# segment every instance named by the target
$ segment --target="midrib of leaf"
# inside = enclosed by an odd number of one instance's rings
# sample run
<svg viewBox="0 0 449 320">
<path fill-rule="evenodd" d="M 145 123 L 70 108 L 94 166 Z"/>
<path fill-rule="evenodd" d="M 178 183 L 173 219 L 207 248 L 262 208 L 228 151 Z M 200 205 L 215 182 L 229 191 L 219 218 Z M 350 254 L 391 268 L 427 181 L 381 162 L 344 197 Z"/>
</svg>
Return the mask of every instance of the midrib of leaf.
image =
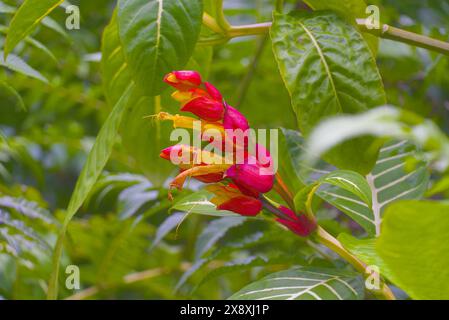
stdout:
<svg viewBox="0 0 449 320">
<path fill-rule="evenodd" d="M 317 51 L 324 66 L 326 70 L 326 72 L 331 83 L 332 89 L 336 98 L 340 111 L 342 112 L 343 110 L 337 91 L 333 77 L 323 52 L 318 42 L 310 31 L 304 24 L 299 21 L 298 22 L 299 24 L 304 30 L 307 34 L 311 40 Z"/>
<path fill-rule="evenodd" d="M 374 219 L 373 223 L 375 227 L 376 238 L 380 235 L 381 213 L 381 208 L 379 203 L 378 200 L 377 190 L 374 183 L 374 178 L 372 174 L 371 173 L 366 176 L 366 178 L 368 183 L 370 187 L 372 194 L 372 210 Z"/>
<path fill-rule="evenodd" d="M 155 49 L 154 62 L 154 66 L 156 66 L 158 62 L 161 33 L 161 27 L 163 11 L 163 0 L 157 0 L 158 4 L 158 13 L 156 23 L 156 42 Z M 151 84 L 152 82 L 153 84 L 156 79 L 156 74 L 154 71 L 152 75 L 152 79 Z"/>
</svg>

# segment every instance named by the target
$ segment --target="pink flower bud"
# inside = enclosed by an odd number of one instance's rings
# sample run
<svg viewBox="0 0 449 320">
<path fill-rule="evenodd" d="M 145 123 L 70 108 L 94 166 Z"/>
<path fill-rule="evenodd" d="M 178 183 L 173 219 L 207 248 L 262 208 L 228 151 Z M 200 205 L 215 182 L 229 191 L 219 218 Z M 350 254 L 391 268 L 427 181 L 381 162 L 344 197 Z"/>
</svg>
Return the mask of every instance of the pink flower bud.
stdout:
<svg viewBox="0 0 449 320">
<path fill-rule="evenodd" d="M 232 179 L 233 182 L 238 186 L 253 192 L 265 193 L 270 191 L 272 189 L 274 182 L 274 175 L 270 174 L 266 169 L 256 164 L 244 163 L 246 164 L 238 164 L 231 166 L 226 172 L 226 176 Z"/>
<path fill-rule="evenodd" d="M 172 153 L 177 153 L 178 157 L 180 157 L 182 156 L 183 148 L 189 146 L 176 145 L 165 148 L 161 151 L 160 156 L 163 159 L 171 161 L 171 157 Z"/>
<path fill-rule="evenodd" d="M 288 216 L 288 219 L 277 218 L 276 221 L 282 224 L 292 231 L 300 236 L 305 237 L 309 236 L 316 228 L 316 222 L 310 220 L 305 214 L 297 215 L 291 210 L 283 206 L 278 209 Z"/>
<path fill-rule="evenodd" d="M 204 120 L 213 122 L 221 120 L 224 112 L 224 108 L 222 103 L 211 99 L 207 97 L 199 97 L 192 100 L 186 104 L 181 108 L 181 111 L 191 112 L 192 113 Z"/>
<path fill-rule="evenodd" d="M 248 130 L 250 128 L 247 119 L 236 109 L 230 106 L 227 106 L 225 114 L 223 120 L 223 125 L 225 129 L 240 129 L 244 131 Z"/>
<path fill-rule="evenodd" d="M 212 99 L 222 102 L 223 98 L 219 90 L 214 86 L 210 83 L 208 82 L 204 82 L 204 85 L 208 93 Z"/>
<path fill-rule="evenodd" d="M 179 90 L 183 91 L 200 86 L 202 82 L 200 74 L 194 71 L 174 71 L 164 76 L 164 82 L 174 87 Z"/>
</svg>

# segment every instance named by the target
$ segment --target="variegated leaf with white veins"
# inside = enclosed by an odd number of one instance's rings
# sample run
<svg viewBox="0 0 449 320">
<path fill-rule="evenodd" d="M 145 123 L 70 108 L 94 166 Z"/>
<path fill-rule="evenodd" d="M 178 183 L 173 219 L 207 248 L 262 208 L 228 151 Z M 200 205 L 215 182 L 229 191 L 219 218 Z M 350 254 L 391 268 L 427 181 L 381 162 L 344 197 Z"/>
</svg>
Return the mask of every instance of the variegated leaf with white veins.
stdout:
<svg viewBox="0 0 449 320">
<path fill-rule="evenodd" d="M 229 298 L 231 300 L 356 300 L 363 299 L 364 295 L 364 285 L 362 276 L 353 272 L 348 272 L 314 268 L 304 268 L 300 267 L 282 271 L 272 274 L 247 286 Z"/>
<path fill-rule="evenodd" d="M 325 186 L 317 193 L 326 201 L 334 205 L 342 211 L 346 213 L 363 226 L 370 236 L 379 236 L 383 212 L 386 206 L 393 201 L 401 199 L 414 199 L 422 197 L 426 189 L 429 177 L 428 172 L 424 163 L 417 164 L 413 170 L 407 170 L 407 159 L 415 154 L 415 147 L 405 141 L 401 142 L 392 142 L 385 145 L 381 150 L 378 161 L 370 174 L 366 176 L 367 181 L 370 186 L 372 193 L 372 207 L 352 194 L 339 188 L 327 186 Z"/>
<path fill-rule="evenodd" d="M 415 146 L 405 141 L 394 141 L 386 144 L 381 150 L 377 163 L 372 171 L 366 178 L 372 193 L 372 206 L 352 193 L 337 186 L 324 183 L 317 192 L 317 195 L 349 216 L 363 227 L 370 236 L 379 236 L 383 212 L 386 206 L 393 201 L 401 199 L 414 199 L 422 197 L 427 187 L 429 176 L 425 163 L 418 162 L 412 170 L 407 169 L 407 160 L 415 154 Z M 291 159 L 298 175 L 302 182 L 309 184 L 327 174 L 333 170 L 332 166 L 321 162 L 316 167 L 307 169 L 308 176 L 304 176 L 305 171 L 299 154 L 291 154 Z M 288 144 L 297 146 L 290 150 L 295 153 L 305 152 L 302 136 L 290 130 L 283 130 Z"/>
</svg>

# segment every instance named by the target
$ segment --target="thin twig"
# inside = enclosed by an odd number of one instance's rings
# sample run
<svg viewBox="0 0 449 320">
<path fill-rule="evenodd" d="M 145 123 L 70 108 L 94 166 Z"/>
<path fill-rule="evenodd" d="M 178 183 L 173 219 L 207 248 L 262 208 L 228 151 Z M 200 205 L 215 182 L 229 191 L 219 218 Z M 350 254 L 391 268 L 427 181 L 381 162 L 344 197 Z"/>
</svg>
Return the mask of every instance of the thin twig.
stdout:
<svg viewBox="0 0 449 320">
<path fill-rule="evenodd" d="M 400 42 L 438 52 L 449 56 L 449 43 L 422 35 L 397 28 L 385 24 L 379 29 L 368 29 L 365 23 L 365 20 L 357 20 L 357 23 L 363 32 L 369 33 L 379 37 Z M 266 22 L 264 23 L 253 24 L 241 26 L 234 26 L 228 31 L 227 36 L 230 38 L 244 36 L 267 34 L 272 24 L 271 22 Z"/>
<path fill-rule="evenodd" d="M 268 39 L 267 35 L 263 36 L 257 44 L 256 52 L 251 62 L 247 72 L 244 77 L 239 87 L 237 96 L 238 96 L 236 107 L 240 107 L 245 99 L 252 80 L 254 76 L 258 66 L 258 64 L 263 52 Z"/>
</svg>

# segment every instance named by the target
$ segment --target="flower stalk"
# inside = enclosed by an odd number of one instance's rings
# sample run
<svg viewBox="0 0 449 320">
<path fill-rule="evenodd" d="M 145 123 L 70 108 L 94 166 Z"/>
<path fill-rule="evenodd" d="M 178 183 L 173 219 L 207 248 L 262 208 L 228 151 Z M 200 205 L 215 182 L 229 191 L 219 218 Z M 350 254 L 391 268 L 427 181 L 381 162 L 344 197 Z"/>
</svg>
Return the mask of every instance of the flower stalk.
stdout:
<svg viewBox="0 0 449 320">
<path fill-rule="evenodd" d="M 315 240 L 320 243 L 324 245 L 339 255 L 345 260 L 353 266 L 356 270 L 364 275 L 366 274 L 367 265 L 353 255 L 342 246 L 340 242 L 321 227 L 319 225 L 314 235 Z M 391 290 L 385 282 L 381 280 L 380 283 L 380 290 L 373 290 L 373 293 L 377 296 L 382 298 L 386 300 L 397 300 Z"/>
</svg>

